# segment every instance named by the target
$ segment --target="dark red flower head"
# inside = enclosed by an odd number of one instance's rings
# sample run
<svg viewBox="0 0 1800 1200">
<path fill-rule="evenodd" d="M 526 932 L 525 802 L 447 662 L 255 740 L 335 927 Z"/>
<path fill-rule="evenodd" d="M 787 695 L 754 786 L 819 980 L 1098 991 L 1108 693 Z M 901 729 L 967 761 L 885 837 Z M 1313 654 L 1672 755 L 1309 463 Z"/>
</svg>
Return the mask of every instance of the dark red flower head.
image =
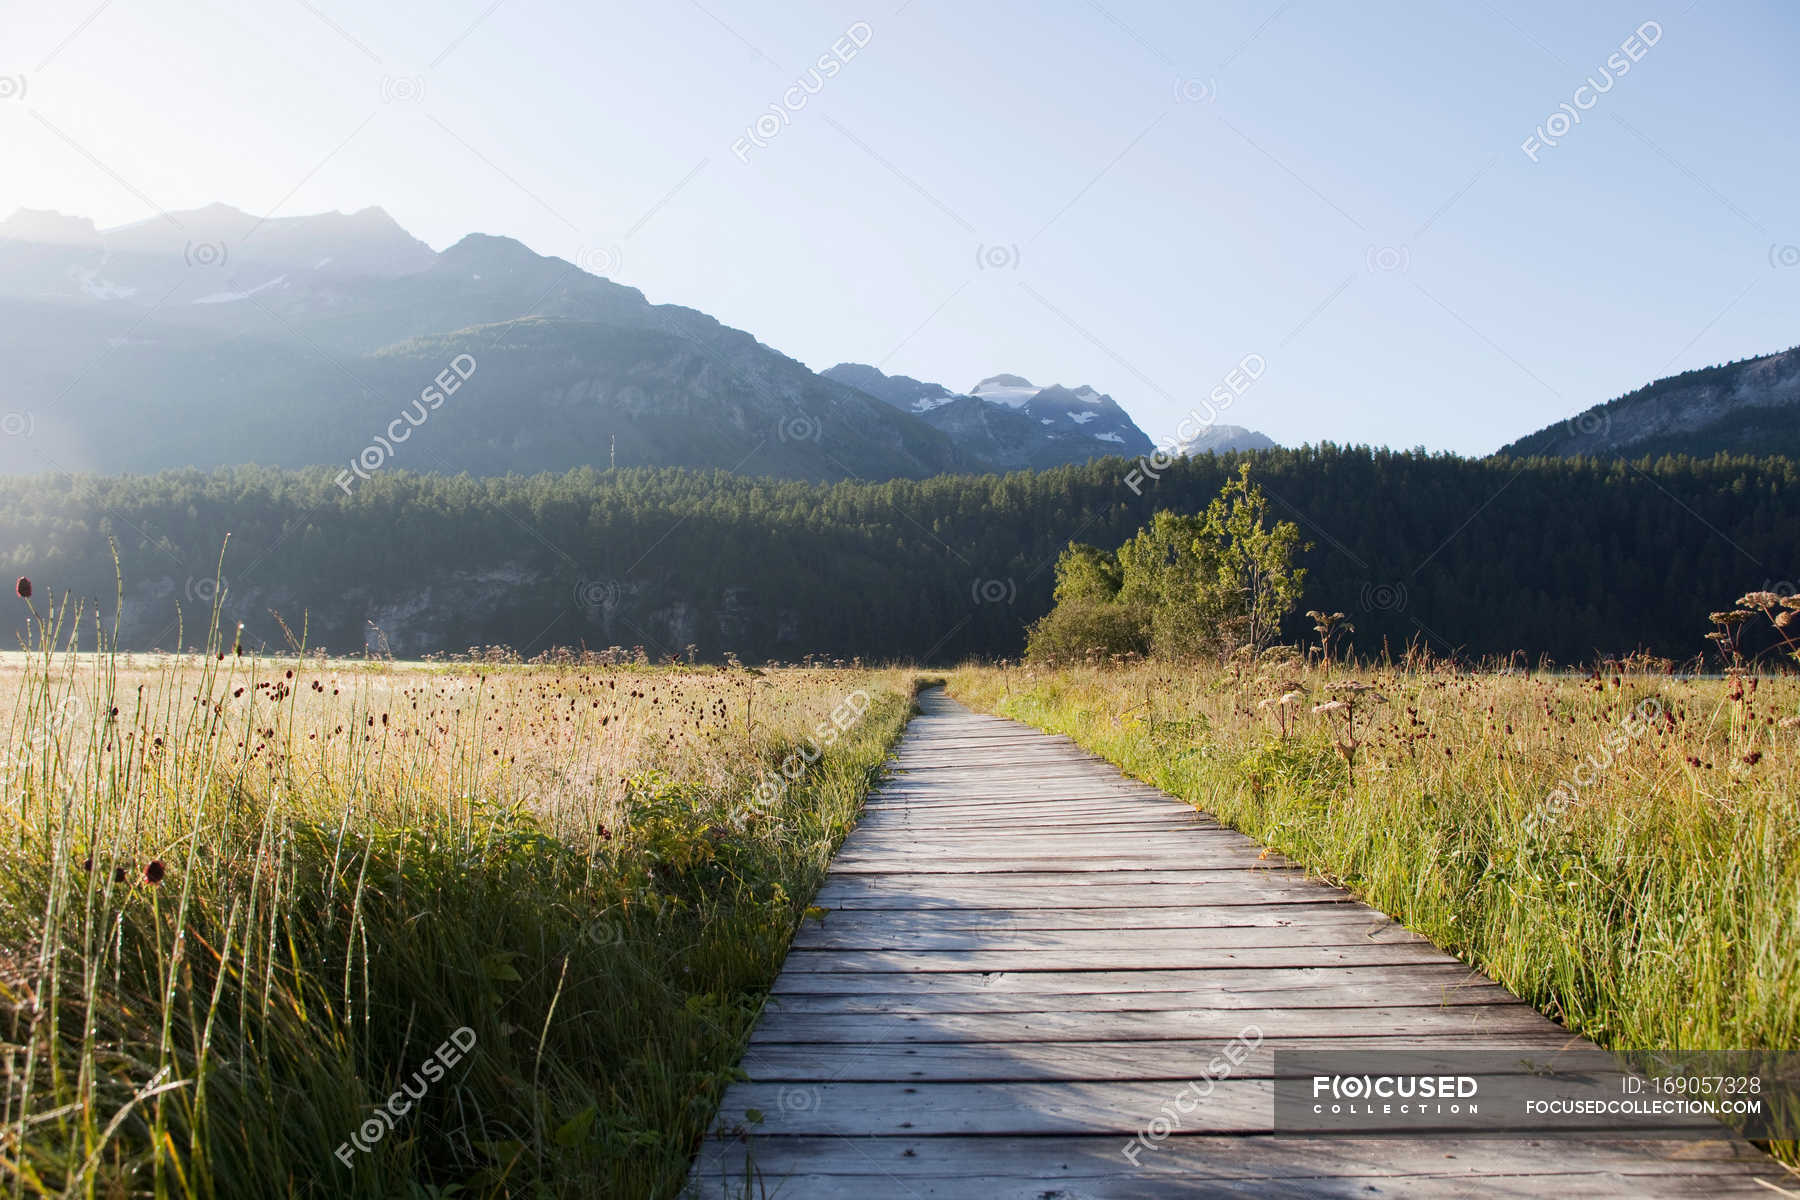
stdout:
<svg viewBox="0 0 1800 1200">
<path fill-rule="evenodd" d="M 24 576 L 19 576 L 16 582 L 16 592 L 19 597 L 25 599 L 29 599 L 32 594 L 32 585 L 30 579 Z"/>
<path fill-rule="evenodd" d="M 147 864 L 144 869 L 144 880 L 151 885 L 160 885 L 166 874 L 165 867 L 161 859 L 156 859 Z"/>
</svg>

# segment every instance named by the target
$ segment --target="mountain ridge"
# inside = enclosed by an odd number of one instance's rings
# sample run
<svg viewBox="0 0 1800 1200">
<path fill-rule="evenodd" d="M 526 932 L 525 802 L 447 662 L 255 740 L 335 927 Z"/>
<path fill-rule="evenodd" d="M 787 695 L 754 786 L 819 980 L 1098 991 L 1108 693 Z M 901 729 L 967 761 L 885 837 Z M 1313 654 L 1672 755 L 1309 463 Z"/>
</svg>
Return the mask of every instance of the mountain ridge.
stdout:
<svg viewBox="0 0 1800 1200">
<path fill-rule="evenodd" d="M 941 430 L 966 451 L 1004 470 L 1033 469 L 1085 462 L 1096 457 L 1151 454 L 1154 444 L 1112 398 L 1085 384 L 1070 389 L 1057 383 L 1041 388 L 1016 374 L 999 374 L 983 379 L 967 392 L 955 392 L 941 384 L 886 374 L 867 364 L 840 363 L 820 373 L 862 391 Z"/>
<path fill-rule="evenodd" d="M 1746 358 L 1664 377 L 1502 446 L 1495 455 L 1510 457 L 1640 457 L 1679 453 L 1705 458 L 1717 453 L 1774 454 L 1800 458 L 1800 346 L 1774 353 Z"/>
<path fill-rule="evenodd" d="M 495 475 L 623 464 L 718 468 L 801 479 L 922 477 L 985 467 L 941 433 L 695 309 L 649 303 L 642 293 L 500 236 L 471 233 L 439 254 L 408 234 L 381 209 L 261 220 L 216 204 L 105 231 L 88 244 L 81 219 L 27 212 L 0 223 L 0 351 L 22 364 L 8 400 L 27 436 L 0 439 L 0 471 L 133 472 L 251 462 L 288 467 L 350 464 L 459 352 L 478 363 L 467 387 L 392 457 L 413 467 Z"/>
</svg>

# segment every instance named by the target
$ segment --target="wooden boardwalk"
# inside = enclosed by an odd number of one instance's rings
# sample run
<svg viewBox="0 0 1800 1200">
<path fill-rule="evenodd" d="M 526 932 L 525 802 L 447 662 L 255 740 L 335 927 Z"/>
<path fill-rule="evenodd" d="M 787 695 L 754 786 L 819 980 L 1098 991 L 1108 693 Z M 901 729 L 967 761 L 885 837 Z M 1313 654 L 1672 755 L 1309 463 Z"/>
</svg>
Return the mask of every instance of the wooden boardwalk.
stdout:
<svg viewBox="0 0 1800 1200">
<path fill-rule="evenodd" d="M 932 690 L 896 752 L 893 777 L 873 795 L 815 902 L 831 911 L 799 932 L 742 1064 L 750 1080 L 730 1087 L 688 1183 L 691 1197 L 985 1200 L 1189 1196 L 1776 1196 L 1758 1178 L 1787 1187 L 1786 1173 L 1741 1140 L 1271 1135 L 1273 1048 L 1567 1048 L 1572 1037 L 1487 978 L 1392 921 L 1153 788 L 1130 780 L 1065 739 L 970 711 Z M 1159 1119 L 1216 1055 L 1252 1027 L 1262 1044 L 1201 1103 L 1165 1127 Z"/>
</svg>

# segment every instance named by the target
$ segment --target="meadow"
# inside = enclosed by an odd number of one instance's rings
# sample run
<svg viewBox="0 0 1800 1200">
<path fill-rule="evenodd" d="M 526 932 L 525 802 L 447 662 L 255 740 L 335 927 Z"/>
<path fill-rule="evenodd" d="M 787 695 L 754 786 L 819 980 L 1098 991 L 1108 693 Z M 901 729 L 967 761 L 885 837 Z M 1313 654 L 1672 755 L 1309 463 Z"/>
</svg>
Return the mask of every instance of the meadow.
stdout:
<svg viewBox="0 0 1800 1200">
<path fill-rule="evenodd" d="M 829 862 L 912 709 L 912 671 L 619 665 L 571 654 L 552 662 L 403 663 L 248 653 L 215 624 L 207 654 L 145 656 L 77 649 L 107 640 L 75 611 L 38 602 L 34 648 L 0 659 L 5 827 L 0 828 L 0 1184 L 10 1196 L 675 1196 L 772 980 Z M 1795 1048 L 1800 1030 L 1800 811 L 1800 680 L 1784 675 L 1679 676 L 1653 659 L 1616 663 L 1583 676 L 1434 662 L 1334 663 L 1279 647 L 1256 659 L 1209 665 L 968 666 L 948 678 L 957 699 L 1058 733 L 1228 822 L 1454 951 L 1569 1027 L 1614 1048 Z"/>
<path fill-rule="evenodd" d="M 856 670 L 558 665 L 401 664 L 247 654 L 215 626 L 210 653 L 145 659 L 96 652 L 92 615 L 44 610 L 31 649 L 0 664 L 0 712 L 8 713 L 0 839 L 0 1188 L 9 1196 L 672 1196 L 816 885 L 912 706 L 909 677 Z"/>
<path fill-rule="evenodd" d="M 950 694 L 976 707 L 1066 735 L 1130 773 L 1188 800 L 1459 954 L 1571 1029 L 1618 1049 L 1800 1049 L 1800 681 L 1790 675 L 1682 678 L 1655 663 L 1615 663 L 1586 675 L 1529 673 L 1500 665 L 1480 672 L 1418 658 L 1403 663 L 1334 665 L 1277 650 L 1258 661 L 1188 668 L 1157 665 L 967 668 L 950 676 Z"/>
</svg>

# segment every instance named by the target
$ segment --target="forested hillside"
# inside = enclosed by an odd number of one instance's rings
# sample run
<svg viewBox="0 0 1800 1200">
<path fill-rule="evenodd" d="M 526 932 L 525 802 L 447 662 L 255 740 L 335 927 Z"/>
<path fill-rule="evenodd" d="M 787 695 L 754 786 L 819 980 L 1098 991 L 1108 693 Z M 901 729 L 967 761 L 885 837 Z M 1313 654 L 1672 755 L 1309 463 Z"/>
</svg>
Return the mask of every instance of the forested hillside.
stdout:
<svg viewBox="0 0 1800 1200">
<path fill-rule="evenodd" d="M 174 648 L 179 604 L 191 644 L 208 611 L 225 536 L 225 617 L 245 623 L 246 644 L 285 645 L 276 611 L 296 635 L 339 652 L 368 647 L 406 657 L 502 642 L 530 655 L 554 646 L 643 646 L 648 653 L 796 660 L 809 653 L 934 661 L 1018 654 L 1026 625 L 1049 609 L 1055 558 L 1070 540 L 1116 548 L 1160 509 L 1195 513 L 1216 495 L 1243 455 L 1180 461 L 1133 491 L 1120 458 L 1042 472 L 822 485 L 663 468 L 479 480 L 378 471 L 347 496 L 329 472 L 250 468 L 118 478 L 56 476 L 0 480 L 0 542 L 11 570 L 45 588 L 99 598 L 110 627 L 115 586 L 109 538 L 116 540 L 127 593 L 120 628 L 128 646 Z M 1347 611 L 1364 652 L 1421 638 L 1440 651 L 1546 653 L 1564 662 L 1640 647 L 1683 659 L 1706 649 L 1707 615 L 1751 588 L 1791 589 L 1800 572 L 1800 471 L 1787 459 L 1625 462 L 1480 459 L 1327 447 L 1247 455 L 1276 517 L 1296 521 L 1309 548 L 1301 607 Z"/>
</svg>

